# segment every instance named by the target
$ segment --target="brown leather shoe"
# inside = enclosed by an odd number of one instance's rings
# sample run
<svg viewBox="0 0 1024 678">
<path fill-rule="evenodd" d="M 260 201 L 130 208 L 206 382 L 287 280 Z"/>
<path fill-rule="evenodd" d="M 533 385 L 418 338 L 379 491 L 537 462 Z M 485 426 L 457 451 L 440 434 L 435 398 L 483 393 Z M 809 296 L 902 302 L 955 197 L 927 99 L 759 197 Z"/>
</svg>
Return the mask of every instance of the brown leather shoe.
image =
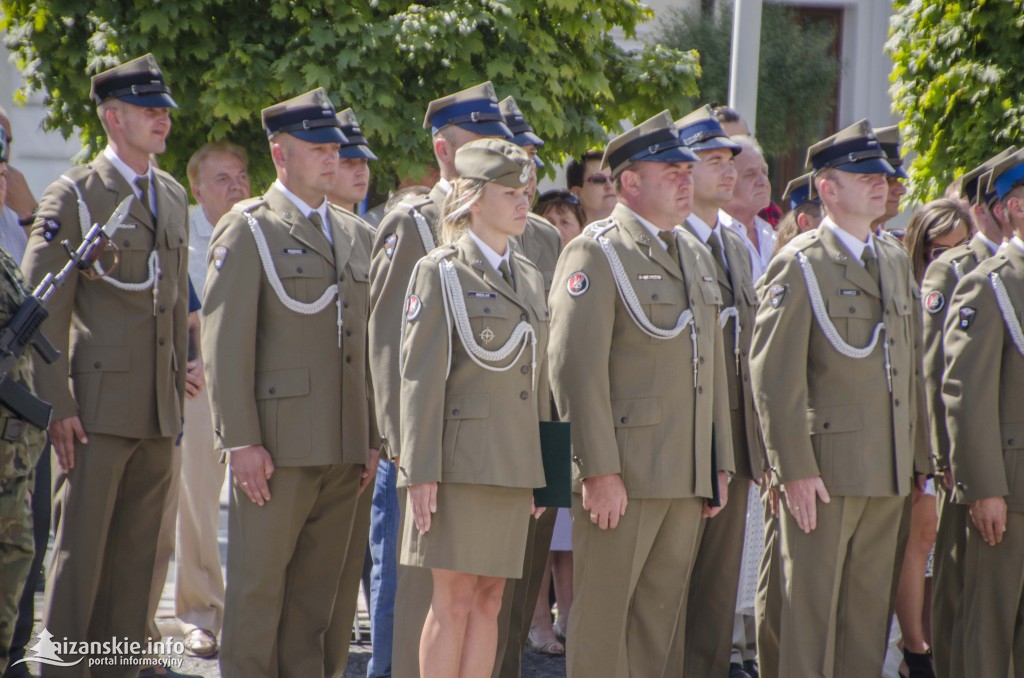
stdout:
<svg viewBox="0 0 1024 678">
<path fill-rule="evenodd" d="M 197 627 L 186 633 L 183 640 L 186 653 L 192 656 L 207 659 L 211 658 L 217 655 L 219 650 L 217 640 L 213 633 L 208 630 Z"/>
</svg>

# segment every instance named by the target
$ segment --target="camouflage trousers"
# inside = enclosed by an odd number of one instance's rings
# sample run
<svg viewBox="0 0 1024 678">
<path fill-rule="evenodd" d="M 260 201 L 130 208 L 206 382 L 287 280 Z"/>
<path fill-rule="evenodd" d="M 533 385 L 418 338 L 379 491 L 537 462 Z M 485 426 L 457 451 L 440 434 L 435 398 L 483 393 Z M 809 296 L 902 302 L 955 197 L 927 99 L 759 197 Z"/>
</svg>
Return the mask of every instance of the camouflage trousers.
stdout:
<svg viewBox="0 0 1024 678">
<path fill-rule="evenodd" d="M 7 668 L 11 640 L 18 615 L 18 608 L 23 586 L 33 559 L 34 552 L 33 525 L 29 489 L 33 484 L 33 474 L 10 479 L 0 483 L 0 674 Z"/>
</svg>

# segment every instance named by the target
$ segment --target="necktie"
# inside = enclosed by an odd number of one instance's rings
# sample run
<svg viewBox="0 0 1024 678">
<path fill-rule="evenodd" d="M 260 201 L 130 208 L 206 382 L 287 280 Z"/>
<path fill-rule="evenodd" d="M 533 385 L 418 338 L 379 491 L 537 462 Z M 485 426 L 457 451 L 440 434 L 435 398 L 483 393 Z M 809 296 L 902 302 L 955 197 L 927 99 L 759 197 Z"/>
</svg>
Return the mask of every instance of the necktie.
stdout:
<svg viewBox="0 0 1024 678">
<path fill-rule="evenodd" d="M 657 236 L 666 244 L 668 253 L 675 262 L 679 263 L 679 254 L 677 242 L 673 231 L 661 231 Z"/>
<path fill-rule="evenodd" d="M 866 271 L 880 288 L 880 279 L 877 259 L 873 250 L 869 247 L 865 247 L 861 257 Z"/>
<path fill-rule="evenodd" d="M 313 210 L 308 217 L 309 221 L 320 230 L 330 244 L 333 245 L 333 240 L 329 231 L 323 222 L 319 213 Z"/>
<path fill-rule="evenodd" d="M 706 242 L 713 256 L 724 272 L 728 273 L 728 268 L 724 254 L 723 247 L 720 235 L 713 231 Z"/>
<path fill-rule="evenodd" d="M 498 269 L 504 281 L 514 290 L 516 289 L 514 277 L 513 277 L 508 260 L 502 260 Z"/>
<path fill-rule="evenodd" d="M 148 175 L 141 175 L 136 178 L 135 182 L 141 193 L 140 201 L 146 209 L 147 213 L 154 217 L 155 216 L 150 197 L 150 183 Z"/>
</svg>

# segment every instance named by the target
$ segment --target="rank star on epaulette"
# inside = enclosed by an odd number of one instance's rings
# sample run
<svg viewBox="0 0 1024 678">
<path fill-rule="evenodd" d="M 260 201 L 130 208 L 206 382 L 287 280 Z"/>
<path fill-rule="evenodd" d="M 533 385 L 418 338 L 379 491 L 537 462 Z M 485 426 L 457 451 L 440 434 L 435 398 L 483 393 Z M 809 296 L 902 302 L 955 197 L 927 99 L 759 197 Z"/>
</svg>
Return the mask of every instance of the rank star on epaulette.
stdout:
<svg viewBox="0 0 1024 678">
<path fill-rule="evenodd" d="M 779 308 L 783 302 L 786 292 L 786 286 L 782 284 L 775 284 L 770 287 L 769 290 L 770 303 L 773 308 Z"/>
<path fill-rule="evenodd" d="M 961 329 L 966 330 L 970 328 L 976 318 L 977 310 L 975 307 L 969 306 L 963 306 L 959 312 L 959 320 L 958 324 Z"/>
<path fill-rule="evenodd" d="M 384 248 L 385 254 L 390 260 L 393 256 L 397 242 L 397 234 L 393 233 L 385 238 L 384 244 Z"/>
<path fill-rule="evenodd" d="M 925 307 L 929 314 L 935 315 L 943 309 L 945 305 L 945 299 L 943 294 L 939 291 L 932 291 L 925 296 Z"/>
</svg>

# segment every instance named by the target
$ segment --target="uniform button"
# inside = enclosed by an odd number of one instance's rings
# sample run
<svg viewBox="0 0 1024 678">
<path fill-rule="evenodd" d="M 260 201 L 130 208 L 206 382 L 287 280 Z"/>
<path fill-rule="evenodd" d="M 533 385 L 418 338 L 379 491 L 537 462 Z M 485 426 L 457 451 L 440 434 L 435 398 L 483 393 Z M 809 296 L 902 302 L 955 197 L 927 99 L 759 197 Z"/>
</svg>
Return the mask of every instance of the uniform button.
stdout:
<svg viewBox="0 0 1024 678">
<path fill-rule="evenodd" d="M 743 376 L 743 381 L 745 382 L 749 382 L 749 376 L 745 374 Z"/>
<path fill-rule="evenodd" d="M 274 394 L 276 393 L 276 387 L 270 387 L 269 390 L 269 394 L 273 395 Z"/>
<path fill-rule="evenodd" d="M 300 266 L 296 268 L 296 272 L 301 274 L 302 272 L 303 274 L 303 268 Z"/>
<path fill-rule="evenodd" d="M 456 409 L 451 410 L 451 415 L 454 416 L 459 416 L 460 412 L 460 410 L 456 408 Z"/>
<path fill-rule="evenodd" d="M 894 345 L 895 343 L 895 339 L 891 338 L 890 339 L 890 345 Z"/>
<path fill-rule="evenodd" d="M 342 307 L 344 308 L 348 308 L 348 303 L 344 301 L 342 301 Z"/>
<path fill-rule="evenodd" d="M 525 400 L 529 398 L 529 393 L 526 391 L 522 391 L 520 394 L 520 399 Z"/>
<path fill-rule="evenodd" d="M 350 329 L 349 329 L 345 331 L 345 336 L 350 337 L 352 333 Z"/>
<path fill-rule="evenodd" d="M 160 346 L 164 346 L 166 342 L 165 343 L 165 339 L 161 337 L 160 339 L 159 337 L 158 343 Z"/>
<path fill-rule="evenodd" d="M 689 303 L 691 307 L 695 306 L 695 301 L 693 298 L 689 298 Z"/>
<path fill-rule="evenodd" d="M 526 375 L 529 371 L 529 367 L 525 365 L 523 365 L 520 370 L 522 374 Z"/>
<path fill-rule="evenodd" d="M 699 358 L 699 362 L 700 364 L 704 364 L 705 363 L 705 359 L 704 356 L 700 356 Z"/>
<path fill-rule="evenodd" d="M 158 280 L 162 280 L 164 277 L 163 273 L 159 273 L 158 276 Z"/>
<path fill-rule="evenodd" d="M 94 362 L 94 369 L 99 369 L 102 367 L 102 363 L 98 361 L 96 362 Z"/>
<path fill-rule="evenodd" d="M 628 417 L 624 416 L 620 418 L 620 423 L 625 424 L 628 422 Z"/>
<path fill-rule="evenodd" d="M 697 394 L 702 394 L 703 392 L 703 388 L 702 386 L 698 386 L 697 392 L 699 393 Z"/>
<path fill-rule="evenodd" d="M 856 307 L 851 306 L 850 308 L 849 306 L 849 312 L 851 313 L 855 313 L 856 311 Z"/>
<path fill-rule="evenodd" d="M 890 310 L 886 310 L 884 314 L 888 316 L 891 315 L 891 311 Z"/>
<path fill-rule="evenodd" d="M 827 430 L 830 429 L 831 424 L 829 424 L 831 423 L 827 421 L 823 423 L 823 428 Z"/>
<path fill-rule="evenodd" d="M 161 305 L 163 304 L 159 305 L 158 309 L 160 313 L 164 313 L 165 311 L 165 305 Z"/>
<path fill-rule="evenodd" d="M 525 321 L 529 318 L 528 317 L 526 313 L 524 313 L 520 315 L 520 316 L 521 321 Z"/>
<path fill-rule="evenodd" d="M 741 352 L 741 356 L 746 357 L 748 354 L 746 349 L 742 349 Z"/>
<path fill-rule="evenodd" d="M 1015 439 L 1011 438 L 1007 441 L 1008 446 L 1013 446 L 1015 442 Z"/>
<path fill-rule="evenodd" d="M 123 246 L 126 247 L 130 247 L 130 240 L 124 240 L 123 242 Z"/>
<path fill-rule="evenodd" d="M 491 311 L 492 310 L 488 307 L 484 307 L 483 310 L 484 313 L 490 313 Z"/>
<path fill-rule="evenodd" d="M 658 300 L 658 295 L 655 293 L 651 295 L 652 300 Z"/>
<path fill-rule="evenodd" d="M 893 376 L 894 376 L 898 375 L 898 371 L 896 367 L 892 368 L 892 372 Z"/>
<path fill-rule="evenodd" d="M 351 356 L 349 355 L 348 354 L 345 358 L 345 362 L 347 363 L 351 363 Z"/>
<path fill-rule="evenodd" d="M 340 273 L 338 278 L 339 282 L 340 282 L 344 281 L 345 275 L 344 277 L 344 273 Z"/>
<path fill-rule="evenodd" d="M 895 399 L 894 402 L 894 406 L 897 407 L 900 405 L 900 401 L 899 399 Z"/>
<path fill-rule="evenodd" d="M 179 236 L 178 240 L 179 244 L 183 244 L 184 241 L 182 237 Z"/>
</svg>

